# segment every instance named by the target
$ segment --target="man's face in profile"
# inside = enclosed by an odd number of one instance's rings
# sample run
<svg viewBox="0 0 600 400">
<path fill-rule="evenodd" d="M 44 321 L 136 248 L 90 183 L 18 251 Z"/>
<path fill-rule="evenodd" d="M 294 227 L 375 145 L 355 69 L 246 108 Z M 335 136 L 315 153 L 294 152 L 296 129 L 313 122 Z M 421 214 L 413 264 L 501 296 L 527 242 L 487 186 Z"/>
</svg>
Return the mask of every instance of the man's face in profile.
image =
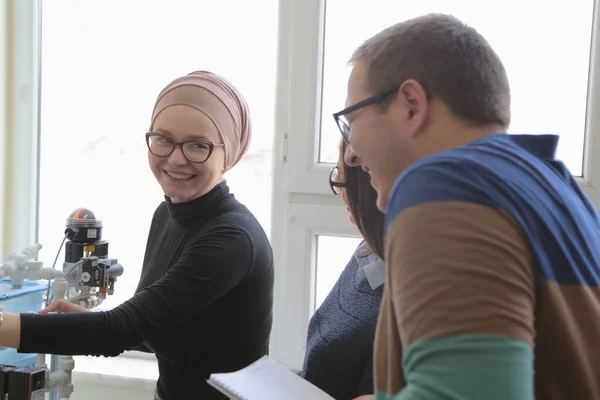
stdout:
<svg viewBox="0 0 600 400">
<path fill-rule="evenodd" d="M 392 187 L 396 179 L 408 164 L 409 157 L 407 143 L 402 134 L 403 130 L 401 118 L 394 118 L 394 113 L 401 111 L 395 95 L 389 99 L 389 103 L 384 110 L 379 104 L 375 104 L 361 108 L 344 116 L 350 126 L 349 137 L 349 143 L 343 160 L 349 165 L 359 165 L 371 176 L 371 185 L 378 194 L 377 205 L 382 212 L 386 212 Z M 365 65 L 359 62 L 354 67 L 349 77 L 346 107 L 357 103 L 374 95 L 367 90 L 367 71 Z"/>
</svg>

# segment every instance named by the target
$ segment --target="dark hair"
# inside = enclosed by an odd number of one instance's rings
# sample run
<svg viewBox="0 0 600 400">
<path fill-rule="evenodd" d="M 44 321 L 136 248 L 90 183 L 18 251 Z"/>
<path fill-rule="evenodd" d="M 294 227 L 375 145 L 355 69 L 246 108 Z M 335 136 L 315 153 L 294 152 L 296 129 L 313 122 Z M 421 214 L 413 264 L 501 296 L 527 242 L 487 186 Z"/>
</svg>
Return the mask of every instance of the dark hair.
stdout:
<svg viewBox="0 0 600 400">
<path fill-rule="evenodd" d="M 507 129 L 511 121 L 510 106 L 510 89 L 505 69 L 500 59 L 482 35 L 453 16 L 441 14 L 430 14 L 401 22 L 382 31 L 369 39 L 356 49 L 350 61 L 351 64 L 364 63 L 367 71 L 367 89 L 375 94 L 387 90 L 409 79 L 414 79 L 422 85 L 427 95 L 436 95 L 445 102 L 452 112 L 459 117 L 469 121 L 481 124 L 499 124 Z M 390 101 L 381 104 L 384 108 Z"/>
<path fill-rule="evenodd" d="M 360 167 L 351 167 L 344 163 L 338 166 L 341 170 L 350 210 L 352 215 L 360 232 L 371 249 L 380 259 L 384 260 L 384 222 L 385 216 L 377 207 L 377 194 L 370 183 L 370 176 Z M 344 140 L 341 149 L 343 155 L 347 146 Z"/>
</svg>

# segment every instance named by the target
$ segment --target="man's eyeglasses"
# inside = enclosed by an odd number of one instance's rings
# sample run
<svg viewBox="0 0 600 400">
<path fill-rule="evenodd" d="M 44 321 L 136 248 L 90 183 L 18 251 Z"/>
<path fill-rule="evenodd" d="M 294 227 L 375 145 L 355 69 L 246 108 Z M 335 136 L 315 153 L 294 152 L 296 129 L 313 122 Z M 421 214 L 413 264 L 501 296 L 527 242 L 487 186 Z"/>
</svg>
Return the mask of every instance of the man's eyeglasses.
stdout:
<svg viewBox="0 0 600 400">
<path fill-rule="evenodd" d="M 391 95 L 397 92 L 400 86 L 401 85 L 397 85 L 392 88 L 383 92 L 368 98 L 346 108 L 332 115 L 346 143 L 350 143 L 350 124 L 345 117 L 345 115 L 358 110 L 367 106 L 380 103 L 386 98 Z"/>
<path fill-rule="evenodd" d="M 346 185 L 344 182 L 340 182 L 340 176 L 338 166 L 336 165 L 330 172 L 329 177 L 329 181 L 330 187 L 334 195 L 336 195 L 336 196 L 341 194 L 342 189 L 346 187 Z"/>
<path fill-rule="evenodd" d="M 208 160 L 212 153 L 215 147 L 224 147 L 224 144 L 217 144 L 204 140 L 192 140 L 181 142 L 176 142 L 163 134 L 154 132 L 148 132 L 146 135 L 146 143 L 151 154 L 158 157 L 168 157 L 172 154 L 176 147 L 181 147 L 183 154 L 187 160 L 193 163 L 202 163 Z"/>
</svg>

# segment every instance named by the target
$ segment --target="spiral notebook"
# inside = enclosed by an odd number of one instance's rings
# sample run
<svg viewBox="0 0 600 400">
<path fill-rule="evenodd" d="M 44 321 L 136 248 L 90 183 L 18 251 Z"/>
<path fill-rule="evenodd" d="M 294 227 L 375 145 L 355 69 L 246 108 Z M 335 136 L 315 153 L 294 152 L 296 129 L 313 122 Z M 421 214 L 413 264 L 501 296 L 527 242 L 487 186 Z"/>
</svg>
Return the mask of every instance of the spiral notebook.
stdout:
<svg viewBox="0 0 600 400">
<path fill-rule="evenodd" d="M 266 355 L 247 367 L 236 372 L 212 374 L 207 382 L 225 395 L 235 400 L 334 400 L 334 398 L 273 360 Z"/>
</svg>

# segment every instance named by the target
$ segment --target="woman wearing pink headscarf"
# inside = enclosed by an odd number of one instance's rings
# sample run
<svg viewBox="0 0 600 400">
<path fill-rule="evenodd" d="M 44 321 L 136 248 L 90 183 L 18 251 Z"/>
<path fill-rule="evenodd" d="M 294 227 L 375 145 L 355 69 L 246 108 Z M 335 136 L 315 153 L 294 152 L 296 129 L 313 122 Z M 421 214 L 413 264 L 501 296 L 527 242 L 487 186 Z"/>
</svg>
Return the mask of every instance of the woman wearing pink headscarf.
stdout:
<svg viewBox="0 0 600 400">
<path fill-rule="evenodd" d="M 156 398 L 163 400 L 218 399 L 225 398 L 204 381 L 211 373 L 231 371 L 244 367 L 267 353 L 272 322 L 273 262 L 269 241 L 259 223 L 247 208 L 235 199 L 223 178 L 224 173 L 236 165 L 248 148 L 251 130 L 247 104 L 235 88 L 222 77 L 205 71 L 198 71 L 174 80 L 158 95 L 146 139 L 150 167 L 166 196 L 155 212 L 150 230 L 141 277 L 135 296 L 115 309 L 106 312 L 76 313 L 87 310 L 64 301 L 54 302 L 40 314 L 4 314 L 0 327 L 0 345 L 17 348 L 19 352 L 73 355 L 115 356 L 130 348 L 155 352 L 160 372 Z M 64 314 L 46 314 L 51 311 L 62 311 Z"/>
</svg>

